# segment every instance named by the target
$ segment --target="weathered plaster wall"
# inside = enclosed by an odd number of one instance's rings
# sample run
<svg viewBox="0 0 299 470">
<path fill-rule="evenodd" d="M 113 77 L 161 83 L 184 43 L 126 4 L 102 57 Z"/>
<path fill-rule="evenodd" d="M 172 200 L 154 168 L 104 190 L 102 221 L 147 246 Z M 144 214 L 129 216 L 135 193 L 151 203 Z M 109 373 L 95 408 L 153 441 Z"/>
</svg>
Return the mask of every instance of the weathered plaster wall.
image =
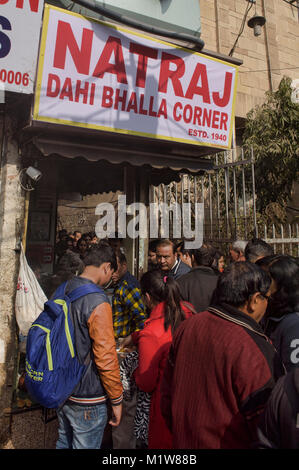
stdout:
<svg viewBox="0 0 299 470">
<path fill-rule="evenodd" d="M 1 165 L 0 222 L 0 394 L 1 398 L 0 405 L 0 443 L 7 439 L 9 428 L 9 420 L 3 411 L 10 407 L 14 382 L 14 374 L 16 354 L 16 332 L 14 308 L 14 303 L 19 264 L 19 255 L 15 250 L 16 244 L 22 231 L 24 210 L 24 195 L 19 183 L 20 158 L 18 151 L 18 145 L 15 138 L 16 124 L 13 117 L 7 115 L 1 117 L 0 125 L 2 146 Z"/>
</svg>

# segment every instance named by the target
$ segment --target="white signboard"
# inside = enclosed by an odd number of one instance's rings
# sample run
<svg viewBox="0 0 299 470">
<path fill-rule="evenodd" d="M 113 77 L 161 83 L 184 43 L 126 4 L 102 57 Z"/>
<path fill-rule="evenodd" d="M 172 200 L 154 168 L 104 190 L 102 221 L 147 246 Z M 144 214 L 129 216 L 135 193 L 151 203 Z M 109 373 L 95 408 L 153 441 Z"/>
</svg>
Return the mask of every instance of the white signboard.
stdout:
<svg viewBox="0 0 299 470">
<path fill-rule="evenodd" d="M 236 85 L 237 66 L 155 39 L 117 26 L 95 21 L 77 14 L 46 5 L 43 26 L 34 110 L 34 119 L 43 121 L 180 142 L 223 148 L 229 148 L 231 143 Z"/>
<path fill-rule="evenodd" d="M 5 90 L 9 91 L 25 93 L 33 93 L 34 87 L 40 32 L 44 0 L 0 0 L 0 24 L 1 28 L 0 35 L 0 81 L 3 85 Z"/>
<path fill-rule="evenodd" d="M 291 93 L 291 99 L 293 103 L 299 104 L 299 79 L 296 79 L 291 82 L 292 95 Z"/>
</svg>

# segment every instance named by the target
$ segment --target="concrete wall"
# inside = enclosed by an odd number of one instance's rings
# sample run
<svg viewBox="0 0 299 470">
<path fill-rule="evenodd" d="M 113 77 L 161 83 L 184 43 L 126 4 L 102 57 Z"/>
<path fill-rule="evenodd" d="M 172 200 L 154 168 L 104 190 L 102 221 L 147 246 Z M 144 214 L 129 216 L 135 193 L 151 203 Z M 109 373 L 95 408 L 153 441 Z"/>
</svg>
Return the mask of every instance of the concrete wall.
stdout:
<svg viewBox="0 0 299 470">
<path fill-rule="evenodd" d="M 1 398 L 0 405 L 0 445 L 7 439 L 9 432 L 9 419 L 5 414 L 5 410 L 11 406 L 12 393 L 14 388 L 15 380 L 16 348 L 16 329 L 14 309 L 14 304 L 19 264 L 19 255 L 15 250 L 16 244 L 23 229 L 24 203 L 24 193 L 19 184 L 20 157 L 18 151 L 18 145 L 15 138 L 16 126 L 13 115 L 17 111 L 11 108 L 11 115 L 2 115 L 0 123 L 2 148 L 1 161 L 1 187 L 0 210 L 0 332 L 0 394 Z M 3 119 L 6 120 L 3 128 Z"/>
<path fill-rule="evenodd" d="M 261 36 L 255 37 L 252 29 L 247 26 L 247 22 L 255 13 L 255 6 L 252 7 L 248 15 L 244 29 L 234 52 L 233 57 L 243 60 L 244 65 L 240 66 L 236 105 L 236 116 L 244 118 L 251 108 L 264 102 L 265 92 L 271 89 L 275 90 L 283 76 L 286 75 L 294 79 L 299 77 L 298 65 L 299 61 L 299 52 L 298 41 L 299 31 L 298 10 L 282 0 L 256 0 L 256 14 L 265 16 L 266 23 L 262 30 Z M 205 42 L 205 48 L 211 50 L 228 55 L 233 46 L 240 29 L 246 8 L 249 3 L 245 0 L 200 0 L 202 33 L 201 37 Z"/>
</svg>

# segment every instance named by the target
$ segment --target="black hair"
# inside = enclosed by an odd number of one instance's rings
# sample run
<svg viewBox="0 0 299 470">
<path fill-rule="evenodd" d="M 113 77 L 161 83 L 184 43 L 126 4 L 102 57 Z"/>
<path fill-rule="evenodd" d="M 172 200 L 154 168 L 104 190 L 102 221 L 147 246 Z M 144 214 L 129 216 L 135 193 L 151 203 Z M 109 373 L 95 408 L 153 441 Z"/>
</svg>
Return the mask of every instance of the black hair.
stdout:
<svg viewBox="0 0 299 470">
<path fill-rule="evenodd" d="M 213 303 L 225 303 L 237 307 L 244 305 L 250 298 L 255 293 L 259 292 L 263 295 L 268 293 L 271 283 L 271 279 L 267 272 L 263 270 L 258 266 L 252 263 L 245 261 L 232 263 L 224 269 L 223 273 L 219 276 L 217 285 L 213 297 Z"/>
<path fill-rule="evenodd" d="M 55 268 L 55 274 L 51 277 L 49 289 L 49 297 L 54 292 L 59 285 L 66 281 L 71 279 L 76 276 L 80 275 L 84 269 L 84 264 L 79 255 L 71 251 L 67 251 L 66 253 L 61 256 Z"/>
<path fill-rule="evenodd" d="M 85 232 L 84 235 L 83 233 L 81 238 L 86 239 L 87 238 L 91 238 L 91 236 L 90 232 Z"/>
<path fill-rule="evenodd" d="M 61 229 L 60 231 L 59 229 L 58 236 L 60 239 L 63 235 L 64 237 L 68 235 L 68 233 L 66 229 Z"/>
<path fill-rule="evenodd" d="M 176 251 L 180 250 L 180 253 L 185 254 L 183 255 L 189 254 L 190 258 L 191 256 L 195 250 L 190 248 L 185 248 L 185 241 L 183 240 L 176 244 L 175 249 Z"/>
<path fill-rule="evenodd" d="M 193 253 L 195 263 L 199 266 L 206 266 L 211 267 L 213 263 L 215 256 L 216 252 L 216 248 L 211 245 L 212 244 L 205 243 L 198 249 L 194 249 L 192 255 Z"/>
<path fill-rule="evenodd" d="M 175 245 L 175 250 L 178 251 L 179 249 L 183 249 L 184 247 L 184 241 L 182 240 Z"/>
<path fill-rule="evenodd" d="M 255 263 L 257 259 L 261 257 L 272 256 L 274 253 L 273 247 L 267 243 L 263 240 L 258 238 L 254 238 L 248 242 L 246 246 L 244 254 L 247 262 L 248 261 Z"/>
<path fill-rule="evenodd" d="M 99 245 L 95 244 L 89 251 L 83 260 L 85 266 L 91 266 L 100 267 L 104 263 L 110 263 L 113 270 L 117 272 L 117 263 L 116 256 L 113 249 L 109 246 L 103 245 Z"/>
<path fill-rule="evenodd" d="M 158 268 L 147 272 L 142 276 L 140 281 L 141 291 L 144 296 L 147 292 L 154 302 L 160 303 L 161 302 L 165 302 L 164 320 L 164 326 L 166 332 L 170 325 L 173 334 L 176 329 L 185 318 L 185 316 L 180 303 L 182 299 L 180 294 L 179 287 L 177 283 L 172 276 L 166 276 L 164 272 Z"/>
<path fill-rule="evenodd" d="M 173 241 L 172 241 L 168 239 L 161 239 L 159 240 L 158 241 L 158 242 L 156 246 L 156 250 L 159 246 L 171 246 L 172 248 L 172 252 L 175 253 L 176 251 L 176 247 Z"/>
<path fill-rule="evenodd" d="M 120 264 L 128 263 L 127 262 L 127 260 L 125 254 L 120 251 L 117 251 L 116 254 L 117 259 L 118 259 Z"/>
<path fill-rule="evenodd" d="M 96 245 L 99 246 L 110 246 L 108 239 L 100 239 L 97 243 Z"/>
<path fill-rule="evenodd" d="M 87 240 L 82 236 L 77 242 L 77 247 L 79 247 L 84 241 L 87 245 Z"/>
<path fill-rule="evenodd" d="M 224 257 L 223 253 L 221 253 L 218 249 L 215 253 L 213 261 L 211 267 L 216 270 L 218 270 L 219 266 L 218 268 L 219 259 L 220 261 L 221 257 Z"/>
<path fill-rule="evenodd" d="M 156 252 L 157 247 L 157 243 L 158 244 L 160 240 L 158 239 L 150 241 L 148 247 L 148 251 L 155 252 Z"/>
<path fill-rule="evenodd" d="M 275 281 L 277 290 L 272 294 L 269 300 L 266 315 L 275 316 L 273 317 L 279 318 L 284 315 L 295 312 L 299 312 L 299 266 L 294 257 L 286 255 L 272 255 L 258 260 L 256 264 L 258 265 L 268 272 L 272 279 Z"/>
<path fill-rule="evenodd" d="M 59 260 L 58 265 L 58 271 L 69 271 L 75 275 L 77 272 L 77 274 L 81 274 L 84 268 L 84 266 L 83 262 L 79 256 L 79 255 L 71 251 L 67 251 Z"/>
</svg>

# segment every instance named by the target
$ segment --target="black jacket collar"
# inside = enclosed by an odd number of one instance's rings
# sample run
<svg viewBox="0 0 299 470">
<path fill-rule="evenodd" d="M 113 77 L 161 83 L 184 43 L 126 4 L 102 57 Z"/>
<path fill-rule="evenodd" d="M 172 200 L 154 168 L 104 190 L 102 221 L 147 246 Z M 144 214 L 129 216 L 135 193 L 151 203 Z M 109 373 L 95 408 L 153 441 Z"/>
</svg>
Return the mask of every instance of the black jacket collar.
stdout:
<svg viewBox="0 0 299 470">
<path fill-rule="evenodd" d="M 265 334 L 260 324 L 255 321 L 254 319 L 247 315 L 242 312 L 235 307 L 232 306 L 225 303 L 221 303 L 223 304 L 213 305 L 207 309 L 208 311 L 213 314 L 220 316 L 225 319 L 232 322 L 249 329 L 263 336 L 268 340 L 268 338 Z"/>
</svg>

